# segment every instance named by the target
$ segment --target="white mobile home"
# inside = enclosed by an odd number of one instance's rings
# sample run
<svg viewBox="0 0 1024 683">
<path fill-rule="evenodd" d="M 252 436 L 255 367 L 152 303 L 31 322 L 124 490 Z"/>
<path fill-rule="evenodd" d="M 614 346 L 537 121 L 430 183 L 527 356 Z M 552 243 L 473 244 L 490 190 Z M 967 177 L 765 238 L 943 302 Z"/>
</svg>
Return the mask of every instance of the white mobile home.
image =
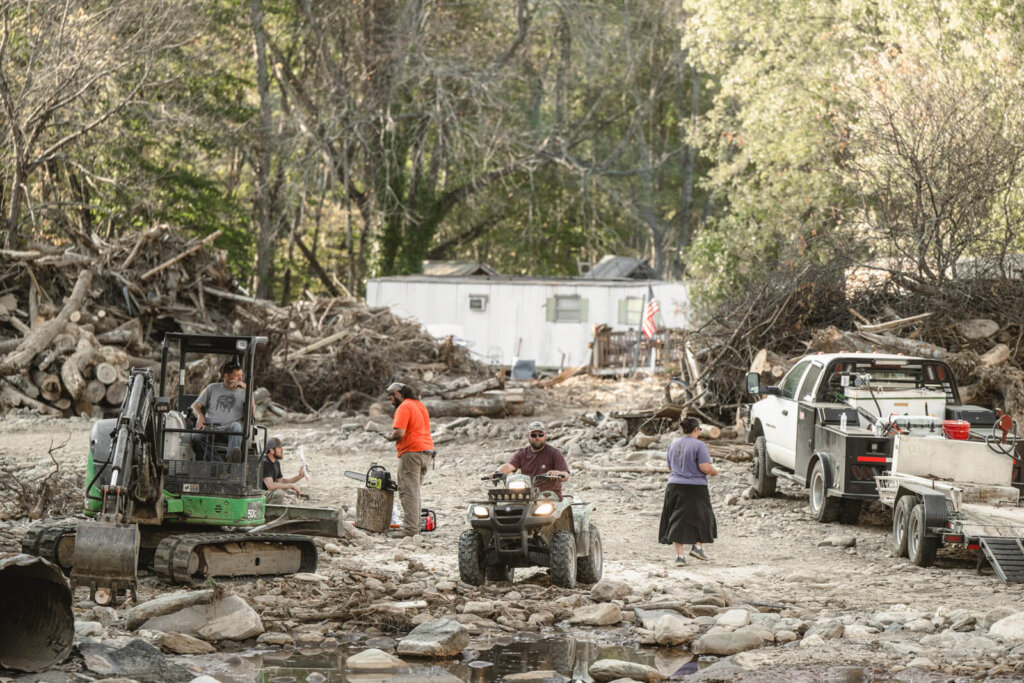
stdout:
<svg viewBox="0 0 1024 683">
<path fill-rule="evenodd" d="M 466 342 L 476 357 L 495 364 L 509 365 L 516 359 L 534 360 L 538 367 L 553 368 L 586 364 L 591 360 L 588 345 L 592 340 L 595 326 L 602 324 L 618 331 L 638 330 L 643 306 L 650 286 L 660 307 L 658 327 L 685 328 L 692 318 L 688 290 L 685 284 L 651 280 L 546 279 L 491 276 L 445 277 L 410 275 L 375 279 L 368 282 L 366 298 L 369 305 L 389 307 L 398 317 L 416 319 L 435 337 L 453 336 Z"/>
</svg>

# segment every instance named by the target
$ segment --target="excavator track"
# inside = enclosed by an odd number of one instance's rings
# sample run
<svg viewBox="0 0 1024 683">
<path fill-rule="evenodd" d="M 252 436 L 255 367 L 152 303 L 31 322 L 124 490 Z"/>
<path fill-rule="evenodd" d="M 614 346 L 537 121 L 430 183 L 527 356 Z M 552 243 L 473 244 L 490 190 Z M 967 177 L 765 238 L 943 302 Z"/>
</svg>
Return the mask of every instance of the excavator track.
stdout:
<svg viewBox="0 0 1024 683">
<path fill-rule="evenodd" d="M 175 535 L 163 539 L 156 548 L 153 569 L 162 580 L 174 584 L 202 584 L 206 579 L 249 576 L 275 576 L 303 572 L 313 572 L 317 569 L 318 553 L 314 540 L 309 537 L 290 534 L 251 534 L 239 532 L 218 534 L 202 533 Z"/>
<path fill-rule="evenodd" d="M 28 554 L 40 557 L 57 565 L 63 571 L 65 575 L 69 575 L 72 569 L 74 556 L 75 536 L 77 529 L 77 520 L 54 520 L 35 524 L 29 528 L 22 540 L 22 552 Z"/>
</svg>

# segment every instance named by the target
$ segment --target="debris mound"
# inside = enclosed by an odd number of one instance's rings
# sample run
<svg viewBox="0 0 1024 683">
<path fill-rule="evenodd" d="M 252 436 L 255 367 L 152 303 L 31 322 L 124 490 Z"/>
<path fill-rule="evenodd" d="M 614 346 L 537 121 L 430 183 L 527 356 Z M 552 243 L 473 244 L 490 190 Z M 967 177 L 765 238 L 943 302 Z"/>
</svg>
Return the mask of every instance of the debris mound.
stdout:
<svg viewBox="0 0 1024 683">
<path fill-rule="evenodd" d="M 106 241 L 93 234 L 74 243 L 37 245 L 25 250 L 0 250 L 4 264 L 0 269 L 0 408 L 20 406 L 49 415 L 98 417 L 115 413 L 123 398 L 129 367 L 155 366 L 165 332 L 267 336 L 270 341 L 257 353 L 257 384 L 269 389 L 270 409 L 278 413 L 366 407 L 395 376 L 411 382 L 454 376 L 479 377 L 488 370 L 450 340 L 437 341 L 415 323 L 404 321 L 382 308 L 370 308 L 351 297 L 321 298 L 308 296 L 284 306 L 245 293 L 227 267 L 227 251 L 211 247 L 219 232 L 193 240 L 166 224 Z"/>
</svg>

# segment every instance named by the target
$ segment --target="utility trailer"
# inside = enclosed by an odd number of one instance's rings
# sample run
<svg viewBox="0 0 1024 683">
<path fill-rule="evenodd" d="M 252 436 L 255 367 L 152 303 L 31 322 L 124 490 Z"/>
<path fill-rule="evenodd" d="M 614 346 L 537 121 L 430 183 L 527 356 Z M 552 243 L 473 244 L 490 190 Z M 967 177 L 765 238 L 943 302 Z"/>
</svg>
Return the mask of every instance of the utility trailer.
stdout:
<svg viewBox="0 0 1024 683">
<path fill-rule="evenodd" d="M 907 557 L 914 565 L 926 567 L 934 563 L 938 547 L 957 547 L 976 550 L 978 571 L 987 562 L 1003 582 L 1024 582 L 1024 510 L 1021 506 L 1020 488 L 1014 485 L 1014 473 L 1019 461 L 1019 440 L 1014 426 L 1004 421 L 1007 433 L 993 428 L 989 434 L 974 433 L 961 440 L 943 438 L 925 419 L 910 423 L 894 439 L 891 469 L 876 477 L 879 502 L 892 510 L 892 549 L 895 556 Z"/>
</svg>

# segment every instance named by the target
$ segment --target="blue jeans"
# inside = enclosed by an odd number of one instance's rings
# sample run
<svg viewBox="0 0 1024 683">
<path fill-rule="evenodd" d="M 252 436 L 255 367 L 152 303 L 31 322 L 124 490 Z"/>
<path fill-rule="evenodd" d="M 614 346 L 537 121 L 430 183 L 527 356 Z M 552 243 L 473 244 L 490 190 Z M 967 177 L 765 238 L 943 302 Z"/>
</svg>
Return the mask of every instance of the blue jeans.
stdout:
<svg viewBox="0 0 1024 683">
<path fill-rule="evenodd" d="M 237 421 L 220 425 L 207 425 L 203 431 L 208 433 L 196 433 L 192 435 L 192 444 L 197 460 L 205 460 L 213 462 L 225 462 L 224 455 L 217 452 L 216 445 L 218 441 L 222 442 L 225 437 L 214 434 L 214 432 L 239 432 L 239 434 L 227 435 L 227 454 L 231 453 L 235 447 L 240 449 L 242 442 L 242 426 L 241 422 Z"/>
</svg>

